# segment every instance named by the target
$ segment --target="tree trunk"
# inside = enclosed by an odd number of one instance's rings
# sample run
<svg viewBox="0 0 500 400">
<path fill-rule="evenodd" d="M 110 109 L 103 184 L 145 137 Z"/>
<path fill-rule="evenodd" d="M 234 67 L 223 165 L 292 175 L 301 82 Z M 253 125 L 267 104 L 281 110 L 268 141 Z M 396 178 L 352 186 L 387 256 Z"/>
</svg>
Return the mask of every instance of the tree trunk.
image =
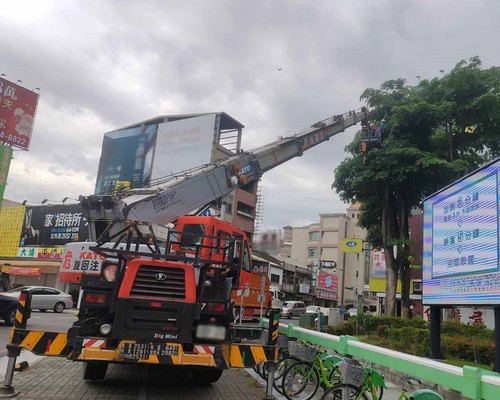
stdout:
<svg viewBox="0 0 500 400">
<path fill-rule="evenodd" d="M 452 162 L 453 162 L 453 134 L 452 123 L 445 123 L 445 129 L 449 139 L 449 161 Z"/>
<path fill-rule="evenodd" d="M 385 256 L 386 262 L 386 287 L 385 310 L 385 316 L 396 316 L 396 293 L 398 277 L 398 269 L 396 260 L 394 258 L 394 252 L 392 246 L 388 247 L 384 247 Z"/>
<path fill-rule="evenodd" d="M 390 205 L 391 203 L 391 194 L 390 185 L 386 182 L 384 190 L 384 197 L 382 207 L 382 238 L 385 255 L 386 265 L 386 287 L 385 310 L 385 315 L 390 316 L 396 316 L 396 292 L 398 276 L 398 271 L 391 241 L 394 225 L 394 216 Z"/>
<path fill-rule="evenodd" d="M 410 315 L 410 278 L 411 272 L 409 258 L 410 243 L 409 232 L 409 213 L 404 193 L 400 193 L 399 212 L 399 237 L 402 242 L 398 256 L 398 264 L 401 282 L 401 316 L 407 319 Z"/>
</svg>

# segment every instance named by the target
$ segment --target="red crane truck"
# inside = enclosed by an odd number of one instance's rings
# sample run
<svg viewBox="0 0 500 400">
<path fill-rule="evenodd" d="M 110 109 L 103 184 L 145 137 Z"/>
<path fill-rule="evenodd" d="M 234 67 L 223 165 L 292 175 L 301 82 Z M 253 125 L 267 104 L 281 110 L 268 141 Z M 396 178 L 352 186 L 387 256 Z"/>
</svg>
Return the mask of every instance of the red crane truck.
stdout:
<svg viewBox="0 0 500 400">
<path fill-rule="evenodd" d="M 129 190 L 117 197 L 94 195 L 79 198 L 88 215 L 91 243 L 89 249 L 98 255 L 88 261 L 84 275 L 78 258 L 69 257 L 68 252 L 79 246 L 89 248 L 89 243 L 70 244 L 64 257 L 62 273 L 77 273 L 81 278 L 82 295 L 78 321 L 67 333 L 39 332 L 26 329 L 26 317 L 30 298 L 22 300 L 9 347 L 10 366 L 6 374 L 6 385 L 12 381 L 13 363 L 21 348 L 26 348 L 37 354 L 59 356 L 85 363 L 85 379 L 104 379 L 108 363 L 134 363 L 167 364 L 191 369 L 197 380 L 203 382 L 215 382 L 226 368 L 250 366 L 276 357 L 275 347 L 253 342 L 245 342 L 233 326 L 235 308 L 230 293 L 250 286 L 252 271 L 249 240 L 242 230 L 215 217 L 186 216 L 191 212 L 220 199 L 239 187 L 260 178 L 263 173 L 297 156 L 368 117 L 367 110 L 363 109 L 335 116 L 319 122 L 293 136 L 284 138 L 247 153 L 241 153 L 193 170 L 187 175 L 172 177 L 158 187 Z M 176 227 L 159 240 L 158 228 L 176 221 Z M 270 340 L 277 337 L 277 320 L 270 323 Z"/>
</svg>

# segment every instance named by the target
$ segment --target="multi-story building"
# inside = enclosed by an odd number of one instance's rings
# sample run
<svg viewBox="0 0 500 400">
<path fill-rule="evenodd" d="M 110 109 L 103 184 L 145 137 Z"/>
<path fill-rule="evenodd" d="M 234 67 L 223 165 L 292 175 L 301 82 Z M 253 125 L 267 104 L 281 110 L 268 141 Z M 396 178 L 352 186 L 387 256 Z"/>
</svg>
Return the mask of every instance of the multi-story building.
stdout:
<svg viewBox="0 0 500 400">
<path fill-rule="evenodd" d="M 282 239 L 279 245 L 275 243 L 280 235 L 274 231 L 263 232 L 261 237 L 265 239 L 261 244 L 269 251 L 273 249 L 278 252 L 277 258 L 284 262 L 283 278 L 286 289 L 289 293 L 288 299 L 300 299 L 324 306 L 353 305 L 362 301 L 368 304 L 371 299 L 368 292 L 368 273 L 370 265 L 369 250 L 365 250 L 361 253 L 342 253 L 342 240 L 348 238 L 365 238 L 365 231 L 357 226 L 359 211 L 359 204 L 354 204 L 348 208 L 346 214 L 340 213 L 320 214 L 318 223 L 314 223 L 307 226 L 297 227 L 286 226 L 283 230 Z M 308 270 L 307 283 L 300 282 L 299 274 Z M 305 293 L 307 287 L 310 293 Z"/>
</svg>

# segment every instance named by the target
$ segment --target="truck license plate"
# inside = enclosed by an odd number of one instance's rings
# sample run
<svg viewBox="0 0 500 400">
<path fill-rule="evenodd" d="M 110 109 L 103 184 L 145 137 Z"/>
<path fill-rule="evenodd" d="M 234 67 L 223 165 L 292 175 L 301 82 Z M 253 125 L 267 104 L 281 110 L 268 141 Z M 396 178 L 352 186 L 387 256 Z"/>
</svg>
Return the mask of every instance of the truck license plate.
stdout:
<svg viewBox="0 0 500 400">
<path fill-rule="evenodd" d="M 135 343 L 124 343 L 121 352 L 122 356 L 126 359 L 135 360 L 139 360 L 148 359 L 150 355 L 163 356 L 177 356 L 179 352 L 179 347 L 176 345 L 169 345 L 160 343 L 140 342 Z"/>
</svg>

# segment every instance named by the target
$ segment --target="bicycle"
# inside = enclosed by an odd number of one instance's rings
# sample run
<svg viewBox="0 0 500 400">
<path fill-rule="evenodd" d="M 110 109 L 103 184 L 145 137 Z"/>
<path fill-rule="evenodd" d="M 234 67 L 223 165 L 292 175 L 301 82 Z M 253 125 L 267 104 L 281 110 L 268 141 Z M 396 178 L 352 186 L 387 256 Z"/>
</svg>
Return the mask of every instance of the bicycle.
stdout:
<svg viewBox="0 0 500 400">
<path fill-rule="evenodd" d="M 343 376 L 345 381 L 334 385 L 326 391 L 321 398 L 321 400 L 369 400 L 368 394 L 374 400 L 380 400 L 377 391 L 377 385 L 381 384 L 385 387 L 385 383 L 380 375 L 377 377 L 372 367 L 368 371 L 358 362 L 354 360 L 344 359 Z M 428 389 L 420 389 L 409 394 L 405 386 L 397 400 L 445 400 L 437 393 Z M 414 377 L 408 376 L 404 378 L 410 386 L 416 383 L 421 384 L 420 380 Z"/>
<path fill-rule="evenodd" d="M 273 384 L 274 389 L 279 393 L 283 395 L 282 384 L 282 379 L 286 370 L 292 365 L 303 362 L 302 360 L 289 353 L 288 348 L 295 346 L 295 343 L 299 343 L 302 345 L 309 345 L 306 341 L 299 339 L 295 342 L 289 345 L 289 339 L 285 335 L 281 335 L 278 337 L 279 355 L 279 360 L 276 364 L 276 367 L 274 375 Z M 267 373 L 267 364 L 261 363 L 253 367 L 254 371 L 265 381 L 267 381 L 268 374 Z M 323 354 L 322 357 L 326 357 Z"/>
<path fill-rule="evenodd" d="M 289 400 L 309 400 L 314 396 L 320 386 L 324 389 L 331 387 L 336 383 L 340 382 L 340 372 L 337 365 L 342 358 L 336 355 L 328 354 L 325 350 L 321 350 L 305 342 L 298 341 L 289 343 L 289 350 L 291 355 L 301 360 L 291 364 L 284 372 L 281 381 L 281 390 L 277 390 Z"/>
</svg>

